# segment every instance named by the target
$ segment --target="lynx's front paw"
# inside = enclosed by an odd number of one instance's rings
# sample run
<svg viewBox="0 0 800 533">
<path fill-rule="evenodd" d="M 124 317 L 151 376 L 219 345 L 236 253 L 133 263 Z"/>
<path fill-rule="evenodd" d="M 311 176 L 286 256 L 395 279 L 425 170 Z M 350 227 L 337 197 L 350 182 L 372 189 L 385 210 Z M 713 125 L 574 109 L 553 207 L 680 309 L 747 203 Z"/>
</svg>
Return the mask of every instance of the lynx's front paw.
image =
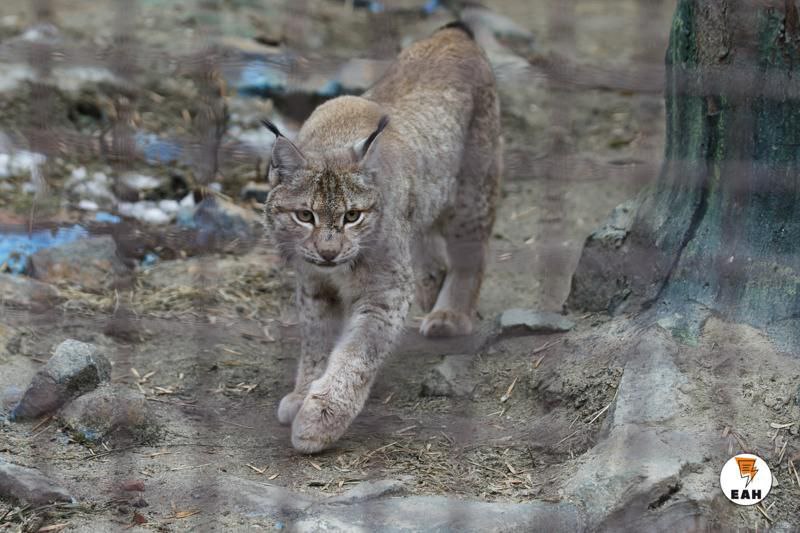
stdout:
<svg viewBox="0 0 800 533">
<path fill-rule="evenodd" d="M 343 404 L 335 401 L 330 393 L 318 393 L 310 392 L 304 401 L 292 425 L 292 443 L 295 449 L 303 453 L 313 454 L 323 450 L 338 440 L 345 431 L 353 418 Z"/>
<path fill-rule="evenodd" d="M 420 330 L 421 334 L 427 337 L 449 337 L 453 336 L 466 335 L 472 332 L 472 320 L 465 314 L 457 311 L 447 310 L 436 310 L 427 315 L 423 321 Z"/>
<path fill-rule="evenodd" d="M 304 400 L 304 396 L 296 392 L 292 392 L 283 397 L 279 405 L 277 414 L 279 422 L 284 425 L 291 425 L 297 413 L 300 409 Z"/>
</svg>

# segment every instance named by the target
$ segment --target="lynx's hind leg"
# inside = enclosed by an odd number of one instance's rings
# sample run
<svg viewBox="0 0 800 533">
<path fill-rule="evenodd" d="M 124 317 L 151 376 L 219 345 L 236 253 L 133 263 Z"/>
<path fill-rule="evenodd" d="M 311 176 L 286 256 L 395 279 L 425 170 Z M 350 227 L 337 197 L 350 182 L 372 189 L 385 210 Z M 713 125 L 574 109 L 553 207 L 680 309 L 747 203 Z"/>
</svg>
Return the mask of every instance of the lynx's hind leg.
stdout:
<svg viewBox="0 0 800 533">
<path fill-rule="evenodd" d="M 445 238 L 432 227 L 429 234 L 421 235 L 414 241 L 413 246 L 416 298 L 417 303 L 424 313 L 430 312 L 434 306 L 444 280 L 447 268 L 447 254 Z"/>
<path fill-rule="evenodd" d="M 470 334 L 472 330 L 474 316 L 484 270 L 487 244 L 477 231 L 458 231 L 448 238 L 447 247 L 450 265 L 433 309 L 424 319 L 420 329 L 421 333 L 428 337 L 445 337 Z M 453 223 L 463 222 L 458 219 L 454 219 Z"/>
<path fill-rule="evenodd" d="M 432 311 L 425 318 L 420 329 L 423 336 L 434 337 L 464 335 L 472 332 L 478 298 L 485 268 L 488 246 L 495 215 L 495 205 L 500 182 L 502 150 L 499 135 L 499 123 L 497 106 L 494 94 L 489 92 L 483 113 L 474 118 L 470 128 L 458 180 L 458 188 L 454 209 L 450 217 L 444 221 L 444 236 L 446 241 L 448 270 Z"/>
</svg>

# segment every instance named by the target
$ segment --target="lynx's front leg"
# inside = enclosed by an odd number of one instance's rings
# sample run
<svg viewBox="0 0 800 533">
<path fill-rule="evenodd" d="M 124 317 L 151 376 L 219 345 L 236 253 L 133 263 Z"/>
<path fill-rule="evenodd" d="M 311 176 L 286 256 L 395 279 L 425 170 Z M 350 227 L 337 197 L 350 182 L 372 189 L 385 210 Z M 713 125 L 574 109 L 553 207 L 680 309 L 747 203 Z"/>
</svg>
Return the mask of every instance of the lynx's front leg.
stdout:
<svg viewBox="0 0 800 533">
<path fill-rule="evenodd" d="M 323 374 L 328 357 L 341 331 L 342 321 L 342 308 L 334 290 L 324 284 L 298 281 L 297 296 L 300 311 L 301 353 L 293 392 L 283 397 L 278 408 L 278 420 L 285 425 L 291 424 L 300 408 L 312 382 Z"/>
<path fill-rule="evenodd" d="M 325 374 L 312 384 L 300 410 L 294 420 L 292 430 L 292 444 L 298 450 L 305 453 L 314 453 L 324 449 L 339 439 L 364 406 L 376 374 L 382 362 L 389 353 L 402 330 L 414 290 L 410 266 L 405 265 L 387 269 L 381 276 L 381 280 L 372 280 L 364 286 L 372 288 L 354 303 L 349 319 L 342 336 L 331 354 Z"/>
</svg>

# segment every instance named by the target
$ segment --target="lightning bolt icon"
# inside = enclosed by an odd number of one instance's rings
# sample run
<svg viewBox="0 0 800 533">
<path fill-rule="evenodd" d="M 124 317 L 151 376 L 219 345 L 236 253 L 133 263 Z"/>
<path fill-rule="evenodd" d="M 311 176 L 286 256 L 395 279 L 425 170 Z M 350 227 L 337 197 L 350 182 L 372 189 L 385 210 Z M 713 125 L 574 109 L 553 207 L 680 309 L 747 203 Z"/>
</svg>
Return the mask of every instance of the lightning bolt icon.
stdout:
<svg viewBox="0 0 800 533">
<path fill-rule="evenodd" d="M 748 478 L 745 487 L 745 489 L 754 478 L 758 471 L 759 470 L 755 467 L 756 459 L 743 457 L 745 458 L 735 457 L 739 468 L 741 478 Z"/>
</svg>

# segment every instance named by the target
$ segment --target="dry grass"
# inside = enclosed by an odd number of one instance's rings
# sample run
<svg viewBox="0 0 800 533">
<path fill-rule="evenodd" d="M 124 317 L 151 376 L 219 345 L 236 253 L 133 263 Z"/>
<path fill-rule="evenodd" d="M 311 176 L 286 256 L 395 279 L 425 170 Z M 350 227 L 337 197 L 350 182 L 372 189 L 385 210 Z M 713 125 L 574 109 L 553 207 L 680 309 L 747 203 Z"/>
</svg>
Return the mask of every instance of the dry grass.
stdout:
<svg viewBox="0 0 800 533">
<path fill-rule="evenodd" d="M 126 291 L 110 291 L 100 294 L 84 292 L 72 286 L 59 286 L 60 293 L 66 299 L 59 305 L 63 311 L 88 315 L 100 313 L 112 313 L 122 305 L 138 315 L 159 318 L 172 318 L 188 315 L 202 316 L 209 315 L 219 316 L 236 315 L 252 319 L 278 316 L 290 295 L 290 290 L 274 261 L 261 263 L 254 258 L 264 258 L 261 254 L 246 259 L 224 258 L 219 260 L 223 265 L 214 268 L 220 275 L 205 272 L 200 264 L 194 260 L 178 261 L 164 268 L 160 266 L 138 272 L 135 287 Z M 164 282 L 168 281 L 177 280 L 174 284 Z"/>
</svg>

